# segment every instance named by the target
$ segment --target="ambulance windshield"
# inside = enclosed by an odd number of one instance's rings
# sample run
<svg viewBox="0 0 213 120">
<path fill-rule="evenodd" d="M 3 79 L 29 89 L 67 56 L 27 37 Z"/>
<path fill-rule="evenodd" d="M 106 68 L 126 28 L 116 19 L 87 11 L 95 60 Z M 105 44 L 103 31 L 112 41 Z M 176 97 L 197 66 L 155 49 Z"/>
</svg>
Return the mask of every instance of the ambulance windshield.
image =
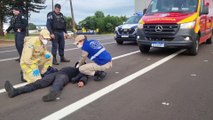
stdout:
<svg viewBox="0 0 213 120">
<path fill-rule="evenodd" d="M 198 4 L 198 0 L 152 0 L 150 5 L 148 9 L 147 10 L 146 14 L 150 14 L 164 12 L 162 13 L 169 12 L 196 12 Z"/>
</svg>

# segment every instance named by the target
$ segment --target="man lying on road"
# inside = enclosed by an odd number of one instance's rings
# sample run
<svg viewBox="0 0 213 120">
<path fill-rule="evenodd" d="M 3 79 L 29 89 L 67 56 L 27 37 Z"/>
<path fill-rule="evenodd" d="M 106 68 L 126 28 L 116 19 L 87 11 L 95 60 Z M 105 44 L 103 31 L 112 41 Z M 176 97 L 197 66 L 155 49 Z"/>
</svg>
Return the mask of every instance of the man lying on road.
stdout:
<svg viewBox="0 0 213 120">
<path fill-rule="evenodd" d="M 70 82 L 74 83 L 79 82 L 79 83 L 83 82 L 85 85 L 87 82 L 87 77 L 82 77 L 80 80 L 76 81 L 72 81 L 72 78 L 79 74 L 79 72 L 78 68 L 70 67 L 65 67 L 61 69 L 58 72 L 52 73 L 49 74 L 44 76 L 43 78 L 19 88 L 14 88 L 10 82 L 8 81 L 6 81 L 4 86 L 6 91 L 7 92 L 9 97 L 11 98 L 21 94 L 31 92 L 35 90 L 47 87 L 51 85 L 52 85 L 50 90 L 49 94 L 46 95 L 42 97 L 43 101 L 46 102 L 57 100 L 55 99 L 60 96 L 60 93 L 64 86 Z M 80 85 L 79 87 L 81 87 Z"/>
</svg>

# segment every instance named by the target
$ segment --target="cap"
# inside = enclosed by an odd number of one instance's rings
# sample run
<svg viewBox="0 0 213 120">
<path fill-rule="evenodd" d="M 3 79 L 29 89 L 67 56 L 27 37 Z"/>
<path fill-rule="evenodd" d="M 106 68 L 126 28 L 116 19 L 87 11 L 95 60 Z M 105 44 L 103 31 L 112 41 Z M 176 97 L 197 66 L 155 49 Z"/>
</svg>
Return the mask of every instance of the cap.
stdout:
<svg viewBox="0 0 213 120">
<path fill-rule="evenodd" d="M 13 10 L 20 11 L 22 10 L 18 7 L 13 7 L 12 11 Z"/>
<path fill-rule="evenodd" d="M 85 39 L 86 38 L 85 35 L 78 35 L 75 39 L 74 45 L 75 44 L 76 44 L 80 41 Z"/>
<path fill-rule="evenodd" d="M 41 35 L 45 38 L 51 38 L 50 35 L 49 31 L 46 29 L 44 29 L 40 31 L 40 35 Z"/>
<path fill-rule="evenodd" d="M 55 8 L 57 8 L 61 9 L 61 5 L 59 4 L 55 4 Z"/>
</svg>

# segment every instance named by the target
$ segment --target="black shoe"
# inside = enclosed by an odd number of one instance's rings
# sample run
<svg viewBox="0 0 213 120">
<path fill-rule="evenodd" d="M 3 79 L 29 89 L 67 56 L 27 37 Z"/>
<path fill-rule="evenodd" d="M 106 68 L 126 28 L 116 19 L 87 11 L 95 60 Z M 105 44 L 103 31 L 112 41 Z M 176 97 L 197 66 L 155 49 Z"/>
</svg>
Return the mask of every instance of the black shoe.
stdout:
<svg viewBox="0 0 213 120">
<path fill-rule="evenodd" d="M 13 88 L 12 84 L 8 81 L 6 81 L 4 86 L 6 91 L 7 92 L 9 97 L 11 98 L 17 96 L 17 90 L 16 92 L 15 88 Z"/>
<path fill-rule="evenodd" d="M 53 64 L 55 65 L 59 65 L 59 63 L 57 61 L 56 57 L 53 57 Z"/>
<path fill-rule="evenodd" d="M 94 78 L 95 81 L 100 81 L 104 79 L 107 74 L 106 72 L 102 71 L 96 71 Z"/>
<path fill-rule="evenodd" d="M 42 97 L 42 100 L 45 102 L 55 101 L 57 97 L 61 96 L 60 95 L 60 92 L 51 91 L 50 93 Z"/>
<path fill-rule="evenodd" d="M 15 60 L 15 61 L 20 62 L 20 58 L 16 59 Z"/>
<path fill-rule="evenodd" d="M 70 60 L 66 59 L 63 55 L 61 58 L 61 62 L 70 62 Z"/>
</svg>

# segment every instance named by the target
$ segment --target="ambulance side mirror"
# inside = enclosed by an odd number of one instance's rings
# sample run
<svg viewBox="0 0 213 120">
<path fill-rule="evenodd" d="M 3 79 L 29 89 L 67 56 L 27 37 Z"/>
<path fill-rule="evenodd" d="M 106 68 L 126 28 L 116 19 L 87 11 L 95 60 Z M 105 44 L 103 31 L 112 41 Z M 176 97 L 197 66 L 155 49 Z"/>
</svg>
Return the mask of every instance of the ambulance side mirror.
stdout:
<svg viewBox="0 0 213 120">
<path fill-rule="evenodd" d="M 147 9 L 146 7 L 143 11 L 143 15 L 146 13 Z"/>
<path fill-rule="evenodd" d="M 201 16 L 203 14 L 208 14 L 209 13 L 209 9 L 208 6 L 204 5 L 201 10 L 201 14 L 200 12 Z"/>
</svg>

